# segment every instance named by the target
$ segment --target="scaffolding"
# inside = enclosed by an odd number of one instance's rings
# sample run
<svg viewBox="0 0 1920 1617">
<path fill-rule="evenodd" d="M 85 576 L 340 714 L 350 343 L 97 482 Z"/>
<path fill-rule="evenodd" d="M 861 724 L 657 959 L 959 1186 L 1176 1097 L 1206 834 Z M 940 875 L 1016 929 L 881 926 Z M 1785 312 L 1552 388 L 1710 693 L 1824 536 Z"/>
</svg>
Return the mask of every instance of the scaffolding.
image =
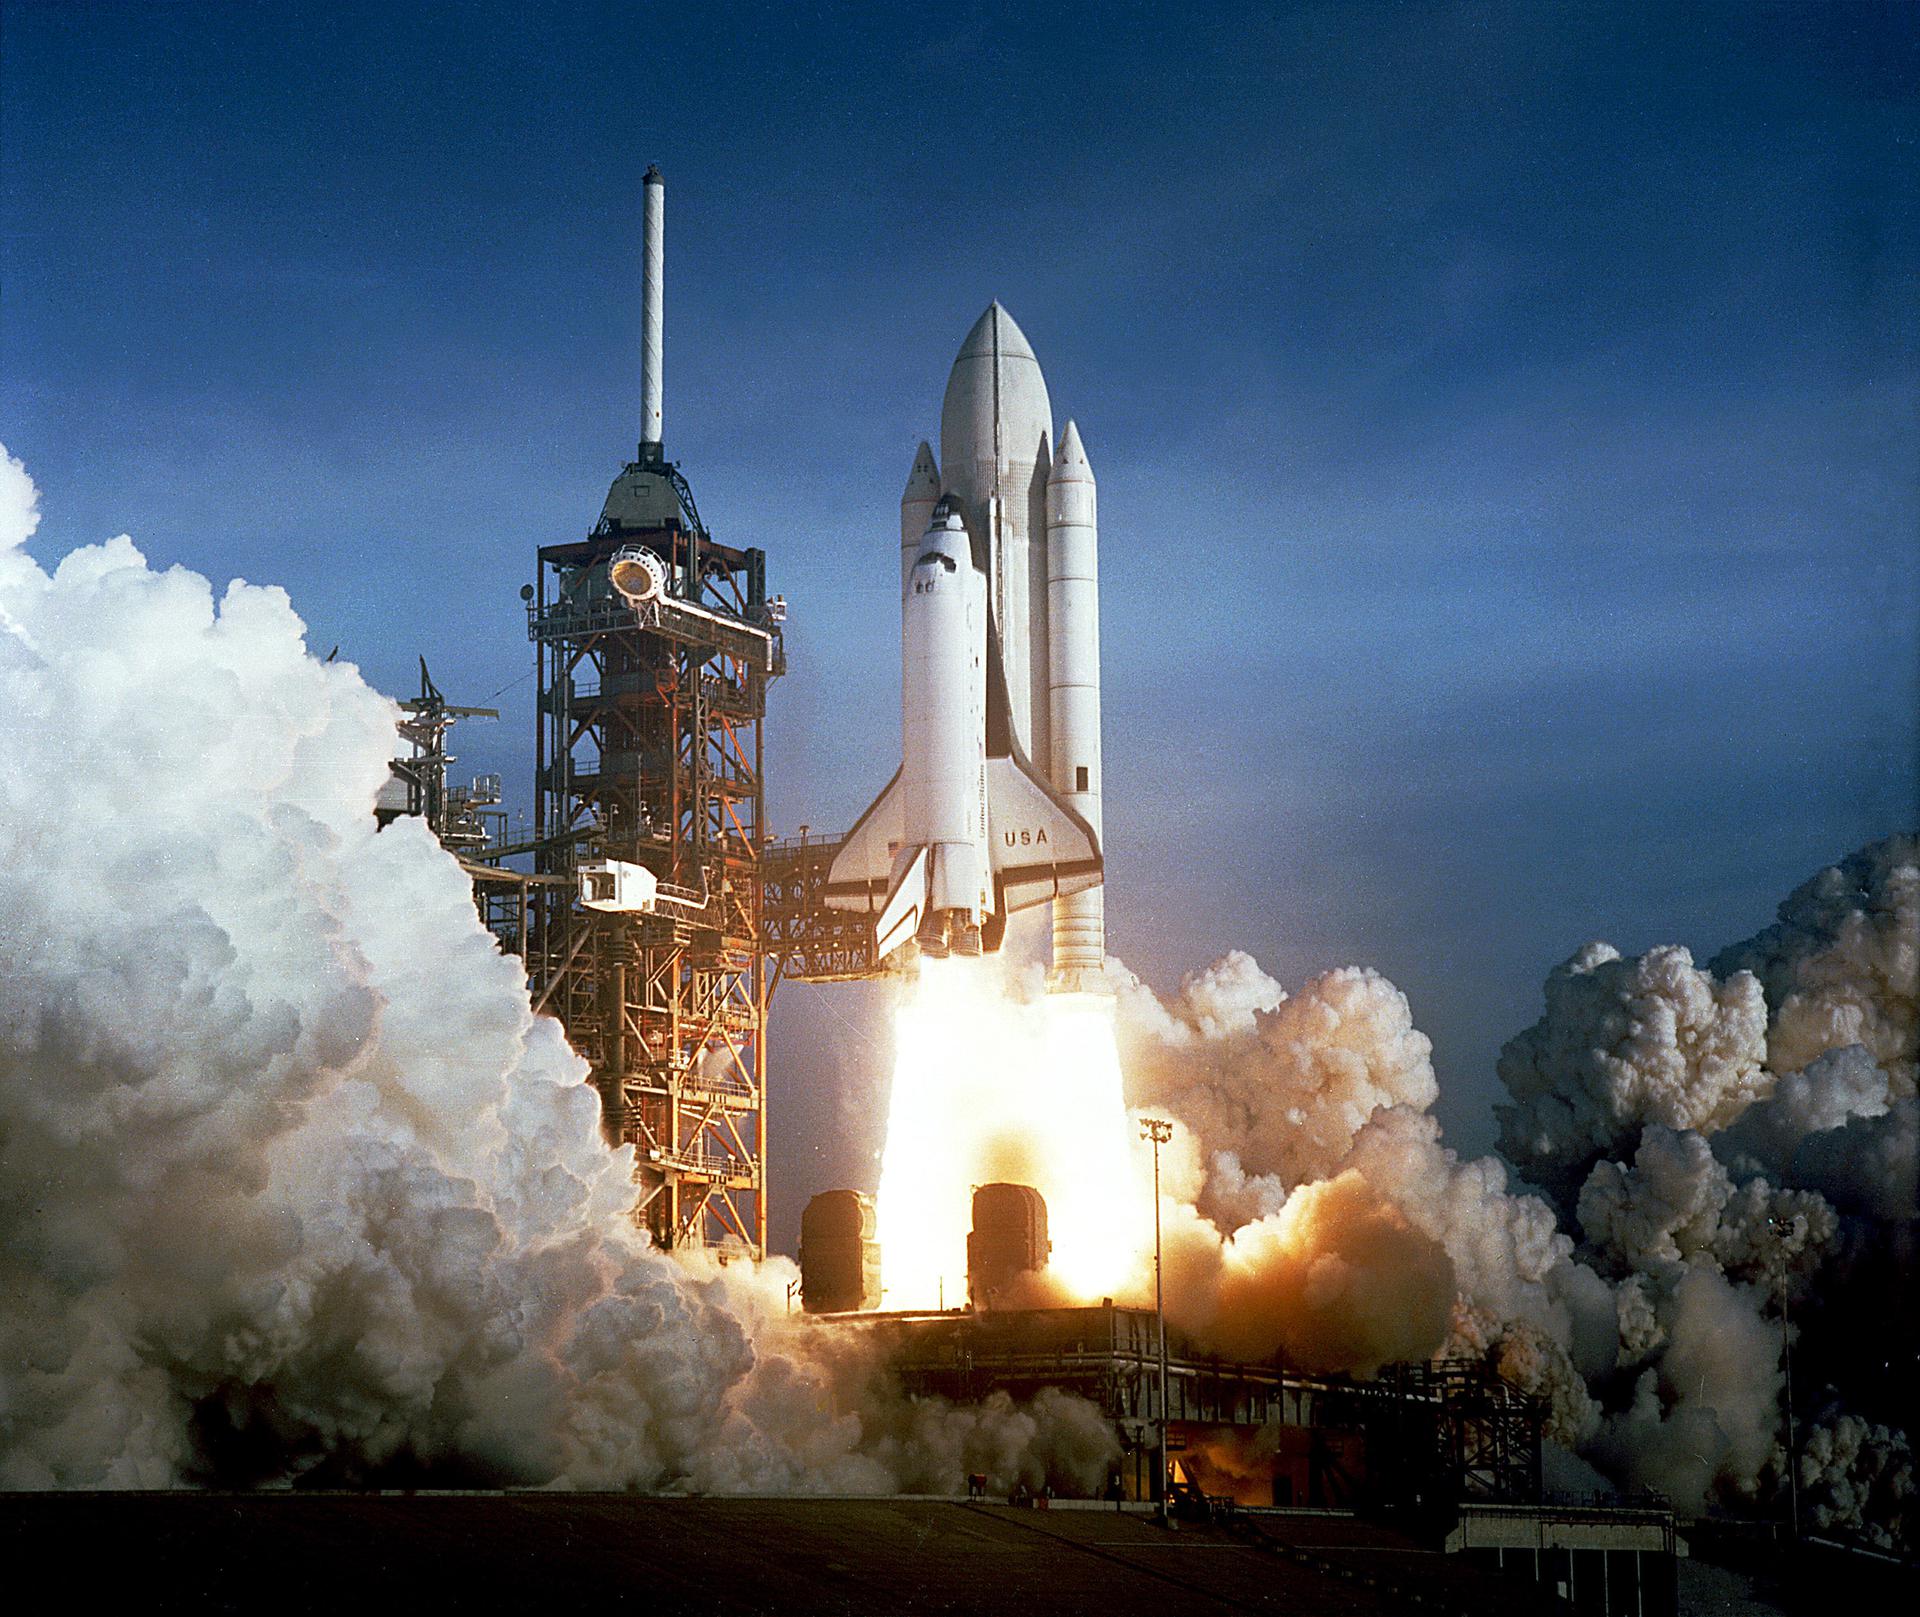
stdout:
<svg viewBox="0 0 1920 1617">
<path fill-rule="evenodd" d="M 501 805 L 501 783 L 498 774 L 476 775 L 468 786 L 448 785 L 448 767 L 458 760 L 447 751 L 447 736 L 454 723 L 461 718 L 499 718 L 495 708 L 450 705 L 432 679 L 423 656 L 419 659 L 420 693 L 399 703 L 404 716 L 397 727 L 399 737 L 409 745 L 409 755 L 390 760 L 391 776 L 376 800 L 376 820 L 381 826 L 403 816 L 422 817 L 439 840 L 458 855 L 499 841 L 507 819 Z"/>
<path fill-rule="evenodd" d="M 767 845 L 764 872 L 767 945 L 775 986 L 779 981 L 844 982 L 885 976 L 888 968 L 876 960 L 873 916 L 866 913 L 829 908 L 824 900 L 824 889 L 832 861 L 845 843 L 845 836 L 809 837 L 804 826 L 800 836 Z"/>
<path fill-rule="evenodd" d="M 1466 1502 L 1538 1503 L 1542 1495 L 1543 1406 L 1479 1359 L 1454 1358 L 1386 1366 L 1367 1387 L 1367 1397 L 1350 1394 L 1327 1405 L 1325 1423 L 1353 1430 L 1364 1437 L 1374 1496 L 1389 1503 L 1417 1501 L 1429 1508 L 1447 1508 Z"/>
<path fill-rule="evenodd" d="M 635 1215 L 661 1247 L 700 1244 L 759 1257 L 766 1250 L 765 1023 L 772 983 L 764 941 L 762 732 L 768 682 L 784 670 L 780 602 L 766 598 L 764 552 L 716 544 L 705 532 L 679 471 L 648 446 L 616 481 L 601 522 L 584 541 L 540 548 L 537 583 L 523 591 L 537 674 L 535 834 L 523 847 L 492 850 L 475 873 L 482 906 L 503 943 L 526 961 L 534 1007 L 556 1016 L 591 1069 L 609 1141 L 634 1148 L 640 1193 Z M 661 587 L 643 602 L 613 586 L 608 564 L 643 551 Z M 594 897 L 593 871 L 643 872 L 631 900 Z M 503 867 L 513 854 L 531 855 L 530 874 Z"/>
</svg>

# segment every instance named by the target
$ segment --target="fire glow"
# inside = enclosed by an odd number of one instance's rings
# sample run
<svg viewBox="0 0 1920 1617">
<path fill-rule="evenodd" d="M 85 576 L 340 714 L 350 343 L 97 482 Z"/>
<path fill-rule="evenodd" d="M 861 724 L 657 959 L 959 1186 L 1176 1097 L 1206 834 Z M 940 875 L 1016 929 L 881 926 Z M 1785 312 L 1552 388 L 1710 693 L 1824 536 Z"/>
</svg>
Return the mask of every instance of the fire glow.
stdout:
<svg viewBox="0 0 1920 1617">
<path fill-rule="evenodd" d="M 878 1205 L 884 1306 L 895 1309 L 961 1306 L 966 1300 L 967 1237 L 973 1188 L 996 1180 L 1032 1185 L 1046 1200 L 1052 1249 L 1048 1276 L 1062 1301 L 1091 1302 L 1131 1287 L 1151 1242 L 1151 1188 L 1142 1181 L 1129 1136 L 1111 999 L 1085 994 L 1048 995 L 1036 1003 L 1019 1003 L 1009 996 L 996 961 L 926 961 L 896 1012 L 896 1060 Z"/>
</svg>

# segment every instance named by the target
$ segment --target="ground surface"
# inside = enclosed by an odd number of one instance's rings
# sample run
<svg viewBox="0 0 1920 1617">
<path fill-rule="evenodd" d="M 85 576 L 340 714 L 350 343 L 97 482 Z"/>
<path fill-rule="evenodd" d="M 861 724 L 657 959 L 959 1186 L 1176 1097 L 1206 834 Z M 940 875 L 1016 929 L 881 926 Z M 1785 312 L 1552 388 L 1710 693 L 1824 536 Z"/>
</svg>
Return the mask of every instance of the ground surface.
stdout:
<svg viewBox="0 0 1920 1617">
<path fill-rule="evenodd" d="M 1343 1519 L 1261 1518 L 1267 1541 L 1191 1526 L 1170 1533 L 1137 1514 L 924 1501 L 665 1500 L 615 1496 L 94 1495 L 17 1497 L 0 1502 L 0 1549 L 18 1578 L 44 1566 L 95 1609 L 109 1599 L 144 1612 L 374 1612 L 413 1604 L 441 1611 L 612 1607 L 666 1614 L 1000 1614 L 1008 1612 L 1130 1614 L 1298 1613 L 1345 1617 L 1416 1611 L 1516 1614 L 1542 1609 L 1515 1591 L 1393 1535 Z"/>
<path fill-rule="evenodd" d="M 596 1608 L 736 1617 L 1036 1613 L 1203 1617 L 1242 1612 L 1344 1617 L 1423 1612 L 1508 1617 L 1554 1610 L 1528 1588 L 1499 1581 L 1392 1532 L 1351 1518 L 1288 1514 L 1243 1518 L 1237 1526 L 1161 1528 L 1144 1516 L 1094 1509 L 1027 1510 L 940 1500 L 651 1499 L 620 1495 L 73 1494 L 0 1497 L 0 1553 L 18 1585 L 66 1588 L 86 1610 L 111 1602 L 142 1613 L 309 1613 L 354 1617 L 410 1607 L 453 1613 Z M 1910 1573 L 1808 1550 L 1790 1564 L 1734 1554 L 1682 1564 L 1682 1613 L 1731 1617 L 1775 1613 L 1860 1616 L 1917 1609 Z"/>
<path fill-rule="evenodd" d="M 1680 1617 L 1876 1617 L 1920 1611 L 1920 1573 L 1881 1557 L 1857 1554 L 1819 1543 L 1804 1544 L 1789 1555 L 1781 1547 L 1716 1529 L 1710 1524 L 1696 1524 L 1691 1534 L 1692 1557 L 1679 1565 Z"/>
</svg>

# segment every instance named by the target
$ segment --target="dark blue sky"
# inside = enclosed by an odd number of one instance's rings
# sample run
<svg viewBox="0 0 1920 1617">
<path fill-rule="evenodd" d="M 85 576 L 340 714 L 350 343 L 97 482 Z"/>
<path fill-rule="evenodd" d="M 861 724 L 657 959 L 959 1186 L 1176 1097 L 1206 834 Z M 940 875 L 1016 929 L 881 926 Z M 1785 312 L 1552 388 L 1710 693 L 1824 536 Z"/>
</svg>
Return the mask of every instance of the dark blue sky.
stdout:
<svg viewBox="0 0 1920 1617">
<path fill-rule="evenodd" d="M 313 636 L 401 694 L 422 650 L 456 700 L 498 699 L 506 719 L 463 736 L 463 762 L 529 790 L 530 658 L 516 596 L 537 545 L 584 532 L 636 434 L 638 175 L 656 160 L 669 178 L 667 436 L 719 537 L 765 547 L 791 610 L 792 673 L 773 697 L 770 788 L 776 829 L 847 823 L 890 771 L 895 750 L 897 497 L 961 336 L 991 296 L 1007 303 L 1039 351 L 1060 420 L 1078 418 L 1101 488 L 1111 922 L 1116 951 L 1160 985 L 1238 945 L 1287 981 L 1350 960 L 1386 970 L 1436 1041 L 1450 1138 L 1484 1148 L 1497 1045 L 1533 1017 L 1543 973 L 1588 937 L 1712 949 L 1765 923 L 1778 897 L 1824 862 L 1915 820 L 1920 521 L 1915 452 L 1920 7 L 1901 4 L 869 7 L 6 3 L 0 18 L 0 436 L 44 488 L 40 557 L 129 529 L 155 561 L 287 585 Z M 854 991 L 782 1005 L 786 1175 L 779 1220 L 870 1151 L 871 996 Z"/>
</svg>

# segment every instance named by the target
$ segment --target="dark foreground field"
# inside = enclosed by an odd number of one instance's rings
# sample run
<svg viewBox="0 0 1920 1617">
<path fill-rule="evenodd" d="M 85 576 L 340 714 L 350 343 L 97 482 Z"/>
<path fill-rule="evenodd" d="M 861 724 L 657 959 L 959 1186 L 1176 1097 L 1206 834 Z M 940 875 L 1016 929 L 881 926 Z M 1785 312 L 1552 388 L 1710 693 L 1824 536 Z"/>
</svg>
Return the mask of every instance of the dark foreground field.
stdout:
<svg viewBox="0 0 1920 1617">
<path fill-rule="evenodd" d="M 1158 1613 L 1295 1613 L 1350 1617 L 1418 1611 L 1512 1614 L 1542 1609 L 1510 1589 L 1388 1533 L 1340 1518 L 1260 1517 L 1267 1540 L 1208 1527 L 1166 1531 L 1142 1516 L 1073 1508 L 1038 1511 L 928 1500 L 666 1500 L 607 1495 L 170 1495 L 0 1497 L 0 1546 L 17 1587 L 65 1590 L 75 1609 L 98 1609 L 107 1600 L 139 1612 L 376 1614 L 395 1609 L 447 1612 L 616 1608 L 657 1613 L 816 1614 Z"/>
<path fill-rule="evenodd" d="M 1039 1511 L 937 1500 L 661 1499 L 618 1495 L 500 1494 L 0 1495 L 0 1552 L 15 1588 L 42 1591 L 39 1610 L 222 1613 L 378 1617 L 395 1610 L 461 1614 L 596 1609 L 757 1617 L 1032 1614 L 1301 1614 L 1306 1617 L 1445 1612 L 1504 1617 L 1566 1609 L 1381 1528 L 1344 1517 L 1282 1514 L 1169 1532 L 1142 1515 L 1070 1507 Z M 1809 1547 L 1790 1559 L 1714 1547 L 1710 1537 L 1681 1575 L 1682 1615 L 1826 1617 L 1919 1609 L 1911 1572 Z"/>
</svg>

